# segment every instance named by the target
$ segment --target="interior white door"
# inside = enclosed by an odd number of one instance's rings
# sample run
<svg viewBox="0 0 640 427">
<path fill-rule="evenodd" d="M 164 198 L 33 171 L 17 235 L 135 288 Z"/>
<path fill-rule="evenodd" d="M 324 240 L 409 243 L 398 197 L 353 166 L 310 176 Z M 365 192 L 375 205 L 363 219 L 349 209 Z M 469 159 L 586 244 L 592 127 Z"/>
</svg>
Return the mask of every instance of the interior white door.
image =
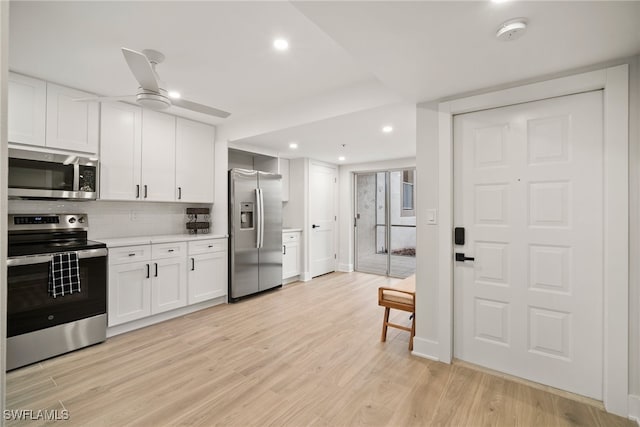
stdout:
<svg viewBox="0 0 640 427">
<path fill-rule="evenodd" d="M 454 262 L 454 354 L 457 358 L 541 383 L 598 399 L 602 399 L 603 373 L 603 119 L 602 91 L 598 91 L 460 115 L 454 118 L 454 225 L 466 228 L 465 245 L 454 245 L 455 252 L 476 259 Z"/>
<path fill-rule="evenodd" d="M 334 235 L 335 229 L 335 196 L 337 176 L 337 172 L 335 168 L 311 162 L 309 168 L 309 181 L 310 193 L 309 197 L 310 241 L 310 275 L 314 277 L 335 271 L 335 239 Z"/>
</svg>

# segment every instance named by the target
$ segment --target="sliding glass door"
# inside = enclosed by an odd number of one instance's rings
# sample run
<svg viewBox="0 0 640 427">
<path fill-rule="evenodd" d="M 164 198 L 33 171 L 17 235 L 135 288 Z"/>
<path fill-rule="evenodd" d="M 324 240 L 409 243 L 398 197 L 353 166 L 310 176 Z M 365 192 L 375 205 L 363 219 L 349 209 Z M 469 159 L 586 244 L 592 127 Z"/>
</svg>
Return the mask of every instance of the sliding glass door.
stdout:
<svg viewBox="0 0 640 427">
<path fill-rule="evenodd" d="M 400 277 L 407 277 L 415 272 L 416 219 L 415 214 L 415 169 L 406 169 L 402 170 L 382 171 L 355 174 L 355 267 L 357 271 Z"/>
</svg>

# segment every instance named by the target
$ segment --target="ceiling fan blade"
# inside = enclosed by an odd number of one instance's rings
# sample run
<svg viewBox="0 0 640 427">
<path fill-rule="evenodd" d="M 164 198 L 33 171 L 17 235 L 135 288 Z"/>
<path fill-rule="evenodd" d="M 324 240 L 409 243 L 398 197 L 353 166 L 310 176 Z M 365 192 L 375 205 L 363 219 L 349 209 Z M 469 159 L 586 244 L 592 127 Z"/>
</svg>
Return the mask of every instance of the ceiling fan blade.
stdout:
<svg viewBox="0 0 640 427">
<path fill-rule="evenodd" d="M 159 87 L 156 74 L 154 71 L 152 66 L 147 57 L 142 53 L 122 47 L 122 51 L 126 61 L 134 76 L 142 88 L 150 91 L 159 92 Z"/>
<path fill-rule="evenodd" d="M 222 118 L 227 118 L 231 113 L 211 107 L 200 104 L 182 99 L 171 99 L 171 102 L 174 106 L 187 109 L 201 113 L 210 115 Z"/>
<path fill-rule="evenodd" d="M 96 101 L 94 102 L 111 101 L 127 101 L 136 102 L 136 95 L 123 95 L 121 96 L 94 96 L 90 97 L 74 98 L 73 101 L 78 102 L 91 102 Z"/>
</svg>

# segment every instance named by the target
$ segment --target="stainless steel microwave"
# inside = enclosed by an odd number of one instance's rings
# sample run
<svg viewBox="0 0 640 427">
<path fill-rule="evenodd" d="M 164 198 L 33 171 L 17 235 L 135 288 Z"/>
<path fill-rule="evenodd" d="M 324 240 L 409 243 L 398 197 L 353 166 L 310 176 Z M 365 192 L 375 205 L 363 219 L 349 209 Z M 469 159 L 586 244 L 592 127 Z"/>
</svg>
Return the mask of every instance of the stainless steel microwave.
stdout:
<svg viewBox="0 0 640 427">
<path fill-rule="evenodd" d="M 56 154 L 16 149 L 9 149 L 8 170 L 8 195 L 10 199 L 54 199 L 93 200 L 97 199 L 97 159 L 82 157 L 76 155 Z"/>
</svg>

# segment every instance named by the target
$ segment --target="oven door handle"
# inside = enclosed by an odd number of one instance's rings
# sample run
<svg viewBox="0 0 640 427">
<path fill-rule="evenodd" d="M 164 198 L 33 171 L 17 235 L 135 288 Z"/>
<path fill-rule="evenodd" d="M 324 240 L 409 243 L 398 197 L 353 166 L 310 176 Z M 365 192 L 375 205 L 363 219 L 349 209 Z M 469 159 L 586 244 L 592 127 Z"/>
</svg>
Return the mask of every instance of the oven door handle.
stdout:
<svg viewBox="0 0 640 427">
<path fill-rule="evenodd" d="M 55 254 L 53 253 L 46 254 L 40 254 L 36 255 L 12 257 L 7 259 L 7 267 L 38 264 L 50 262 Z M 77 250 L 78 258 L 81 259 L 100 257 L 107 256 L 107 248 L 100 248 L 99 249 Z"/>
</svg>

